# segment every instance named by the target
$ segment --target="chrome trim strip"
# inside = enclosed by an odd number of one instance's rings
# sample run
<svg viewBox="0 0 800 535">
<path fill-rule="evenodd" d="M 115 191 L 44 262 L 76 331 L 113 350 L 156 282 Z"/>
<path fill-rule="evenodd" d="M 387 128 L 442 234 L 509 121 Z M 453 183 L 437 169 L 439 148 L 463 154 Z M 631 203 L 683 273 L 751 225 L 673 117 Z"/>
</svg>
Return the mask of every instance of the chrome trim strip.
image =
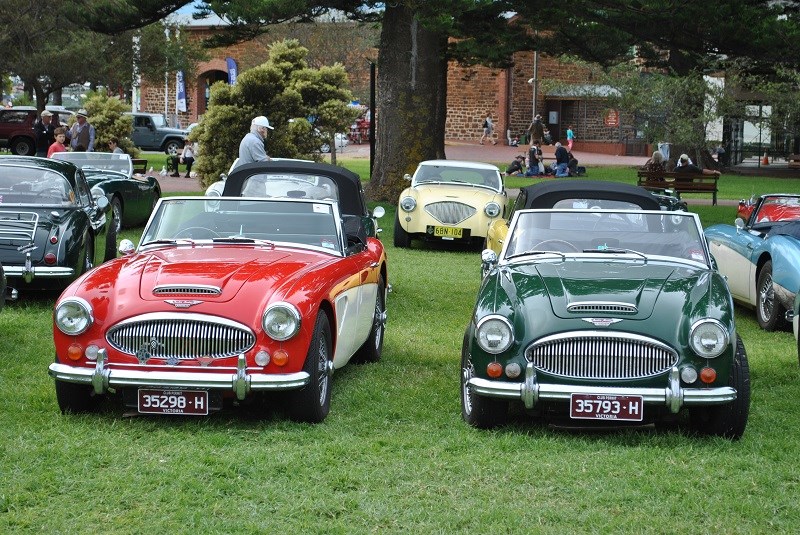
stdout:
<svg viewBox="0 0 800 535">
<path fill-rule="evenodd" d="M 40 267 L 34 266 L 30 268 L 34 277 L 49 278 L 55 278 L 70 277 L 75 275 L 75 269 L 64 267 Z M 18 277 L 22 277 L 26 272 L 24 266 L 12 266 L 4 265 L 3 268 L 7 276 Z"/>
<path fill-rule="evenodd" d="M 612 387 L 553 384 L 542 384 L 537 382 L 533 366 L 529 363 L 526 367 L 525 382 L 515 382 L 497 381 L 471 377 L 468 384 L 475 394 L 499 398 L 521 400 L 527 409 L 531 409 L 539 400 L 560 401 L 568 402 L 572 393 L 619 395 L 641 395 L 645 403 L 665 405 L 672 413 L 677 413 L 683 406 L 698 405 L 715 405 L 728 403 L 737 399 L 737 392 L 733 387 L 702 388 L 681 388 L 676 367 L 670 370 L 669 385 L 664 388 Z"/>
</svg>

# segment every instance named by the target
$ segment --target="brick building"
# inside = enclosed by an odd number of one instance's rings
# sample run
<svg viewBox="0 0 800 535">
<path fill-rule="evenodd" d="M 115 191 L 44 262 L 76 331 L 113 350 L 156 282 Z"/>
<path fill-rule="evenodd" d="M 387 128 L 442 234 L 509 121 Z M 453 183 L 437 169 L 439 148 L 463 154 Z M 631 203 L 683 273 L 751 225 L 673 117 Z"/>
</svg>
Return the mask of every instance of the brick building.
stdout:
<svg viewBox="0 0 800 535">
<path fill-rule="evenodd" d="M 514 57 L 514 66 L 506 69 L 451 64 L 448 71 L 446 138 L 457 140 L 476 140 L 481 136 L 483 119 L 489 110 L 494 118 L 498 142 L 505 143 L 507 131 L 511 137 L 524 135 L 535 112 L 541 114 L 554 139 L 562 141 L 570 124 L 576 133 L 575 150 L 624 155 L 644 155 L 648 147 L 636 141 L 630 118 L 616 110 L 609 110 L 605 100 L 610 88 L 591 84 L 594 77 L 592 69 L 562 62 L 555 58 L 532 52 L 519 52 Z M 161 113 L 166 109 L 171 123 L 177 122 L 184 126 L 197 121 L 205 113 L 209 88 L 215 81 L 228 81 L 226 57 L 237 59 L 240 72 L 265 61 L 270 43 L 288 36 L 284 33 L 273 31 L 264 38 L 210 51 L 211 59 L 198 65 L 196 75 L 187 80 L 187 112 L 176 113 L 174 75 L 170 83 L 142 81 L 140 110 Z M 358 40 L 346 38 L 347 33 L 361 34 L 372 31 L 373 35 L 359 41 L 360 46 L 328 59 L 342 62 L 350 75 L 353 92 L 365 100 L 364 88 L 368 87 L 368 70 L 364 57 L 377 57 L 374 48 L 369 47 L 368 41 L 377 42 L 377 30 L 338 23 L 336 33 L 338 42 L 354 43 Z M 220 21 L 195 21 L 188 17 L 185 29 L 199 40 L 209 36 Z M 318 38 L 287 35 L 299 39 L 309 49 L 320 46 Z M 323 23 L 314 26 L 319 33 L 325 31 Z M 535 107 L 533 102 L 535 85 L 537 95 Z M 169 91 L 165 101 L 165 88 Z M 329 52 L 330 46 L 322 45 Z"/>
</svg>

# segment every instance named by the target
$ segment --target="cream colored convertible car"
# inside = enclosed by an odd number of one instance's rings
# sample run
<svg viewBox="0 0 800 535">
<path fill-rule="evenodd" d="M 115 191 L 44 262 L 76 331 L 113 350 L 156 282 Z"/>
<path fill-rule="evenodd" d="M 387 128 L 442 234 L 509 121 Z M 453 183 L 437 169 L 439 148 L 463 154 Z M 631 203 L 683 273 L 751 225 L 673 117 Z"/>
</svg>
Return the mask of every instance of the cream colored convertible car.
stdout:
<svg viewBox="0 0 800 535">
<path fill-rule="evenodd" d="M 421 162 L 413 176 L 405 175 L 406 179 L 411 181 L 411 185 L 402 192 L 399 198 L 394 234 L 394 245 L 398 247 L 409 247 L 413 238 L 437 241 L 449 241 L 465 243 L 475 242 L 484 243 L 489 226 L 494 221 L 503 217 L 507 207 L 507 197 L 501 174 L 496 166 L 466 161 L 432 160 Z"/>
</svg>

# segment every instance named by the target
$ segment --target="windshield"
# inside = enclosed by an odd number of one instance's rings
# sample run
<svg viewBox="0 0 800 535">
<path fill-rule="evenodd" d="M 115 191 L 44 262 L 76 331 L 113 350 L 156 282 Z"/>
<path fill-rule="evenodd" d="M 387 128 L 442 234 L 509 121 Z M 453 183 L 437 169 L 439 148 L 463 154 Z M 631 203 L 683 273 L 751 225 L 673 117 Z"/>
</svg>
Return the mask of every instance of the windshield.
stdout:
<svg viewBox="0 0 800 535">
<path fill-rule="evenodd" d="M 12 166 L 2 166 L 0 170 L 0 205 L 15 204 L 42 205 L 72 205 L 75 201 L 75 194 L 73 188 L 64 176 L 54 171 L 41 168 L 31 168 Z"/>
<path fill-rule="evenodd" d="M 132 174 L 132 163 L 129 154 L 118 154 L 94 152 L 63 152 L 53 154 L 53 158 L 71 162 L 76 166 L 87 171 L 93 169 L 122 172 L 128 174 Z"/>
<path fill-rule="evenodd" d="M 417 170 L 413 179 L 414 185 L 440 182 L 469 184 L 470 185 L 489 187 L 496 190 L 501 189 L 501 180 L 498 169 L 487 169 L 464 167 L 429 165 L 421 165 Z"/>
<path fill-rule="evenodd" d="M 244 198 L 196 198 L 163 198 L 142 236 L 140 247 L 145 247 L 151 244 L 198 242 L 225 243 L 257 243 L 261 242 L 295 244 L 321 249 L 341 256 L 343 250 L 339 231 L 341 227 L 336 204 L 331 202 L 314 202 L 302 200 L 275 200 Z"/>
<path fill-rule="evenodd" d="M 640 255 L 670 257 L 709 264 L 699 222 L 694 214 L 683 212 L 590 210 L 523 210 L 518 212 L 509 231 L 508 245 L 504 254 L 506 258 L 545 251 L 569 254 L 629 252 Z"/>
</svg>

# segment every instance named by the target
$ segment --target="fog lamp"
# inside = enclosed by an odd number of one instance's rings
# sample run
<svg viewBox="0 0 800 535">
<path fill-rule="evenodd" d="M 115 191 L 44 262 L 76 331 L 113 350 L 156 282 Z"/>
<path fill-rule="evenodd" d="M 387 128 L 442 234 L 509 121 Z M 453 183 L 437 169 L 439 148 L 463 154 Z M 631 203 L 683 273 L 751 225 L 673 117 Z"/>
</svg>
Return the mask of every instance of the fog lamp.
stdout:
<svg viewBox="0 0 800 535">
<path fill-rule="evenodd" d="M 286 365 L 289 359 L 289 355 L 285 350 L 279 349 L 273 353 L 272 358 L 272 362 L 276 365 L 281 367 Z"/>
<path fill-rule="evenodd" d="M 700 378 L 703 383 L 709 384 L 713 383 L 716 379 L 717 375 L 716 371 L 712 368 L 706 367 L 701 370 L 700 374 Z"/>
<path fill-rule="evenodd" d="M 75 361 L 80 360 L 83 354 L 83 350 L 82 346 L 76 343 L 72 343 L 68 348 L 67 352 L 67 356 L 70 360 Z"/>
<path fill-rule="evenodd" d="M 503 368 L 501 364 L 497 362 L 493 362 L 488 364 L 487 369 L 487 373 L 489 377 L 496 378 L 500 377 L 502 374 L 502 370 Z"/>
<path fill-rule="evenodd" d="M 270 360 L 270 356 L 268 352 L 264 350 L 259 350 L 255 357 L 255 363 L 260 366 L 266 366 Z"/>
<path fill-rule="evenodd" d="M 95 361 L 97 358 L 99 350 L 99 347 L 95 345 L 90 345 L 86 348 L 85 353 L 85 355 L 88 360 Z"/>
<path fill-rule="evenodd" d="M 512 362 L 506 366 L 505 371 L 506 376 L 513 379 L 519 377 L 521 373 L 521 367 L 517 362 Z"/>
<path fill-rule="evenodd" d="M 690 366 L 685 366 L 687 367 L 682 368 L 680 374 L 682 382 L 689 384 L 693 383 L 697 380 L 698 376 L 697 372 L 694 368 Z"/>
</svg>

